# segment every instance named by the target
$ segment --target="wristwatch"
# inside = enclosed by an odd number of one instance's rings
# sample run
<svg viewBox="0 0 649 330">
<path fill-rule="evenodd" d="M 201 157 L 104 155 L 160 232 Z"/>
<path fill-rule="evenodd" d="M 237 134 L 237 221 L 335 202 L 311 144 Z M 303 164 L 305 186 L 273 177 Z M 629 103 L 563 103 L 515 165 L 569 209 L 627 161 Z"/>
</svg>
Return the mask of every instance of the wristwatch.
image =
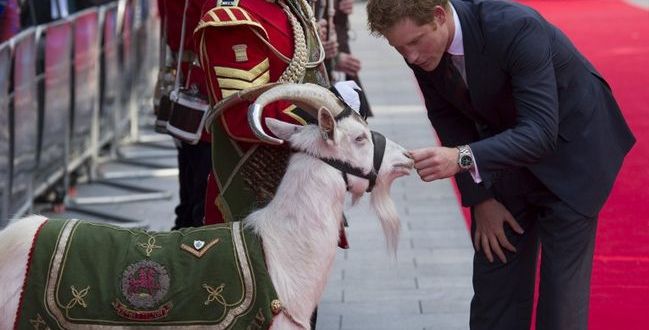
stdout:
<svg viewBox="0 0 649 330">
<path fill-rule="evenodd" d="M 457 148 L 459 151 L 457 162 L 462 172 L 467 171 L 471 169 L 474 165 L 474 160 L 472 152 L 469 146 L 467 145 L 457 146 Z"/>
</svg>

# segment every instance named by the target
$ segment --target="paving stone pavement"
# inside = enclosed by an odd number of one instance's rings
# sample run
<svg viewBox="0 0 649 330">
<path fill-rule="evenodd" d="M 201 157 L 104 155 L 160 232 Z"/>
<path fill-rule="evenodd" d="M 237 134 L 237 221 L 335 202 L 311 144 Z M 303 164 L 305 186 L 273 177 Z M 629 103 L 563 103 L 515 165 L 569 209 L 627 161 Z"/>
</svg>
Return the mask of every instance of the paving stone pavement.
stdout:
<svg viewBox="0 0 649 330">
<path fill-rule="evenodd" d="M 398 252 L 395 257 L 388 254 L 378 220 L 367 207 L 367 198 L 347 213 L 350 224 L 348 231 L 351 249 L 339 251 L 318 311 L 317 330 L 397 330 L 406 329 L 443 330 L 468 329 L 469 302 L 473 293 L 471 285 L 471 270 L 472 250 L 470 241 L 453 188 L 449 179 L 424 184 L 413 171 L 411 176 L 397 180 L 392 189 L 392 195 L 402 221 L 402 230 Z M 399 55 L 383 40 L 369 35 L 366 28 L 365 2 L 357 2 L 352 17 L 352 52 L 362 60 L 361 77 L 375 116 L 369 120 L 371 127 L 408 148 L 424 147 L 438 142 L 426 117 L 422 99 L 413 76 Z M 136 223 L 120 223 L 117 219 L 107 221 L 126 226 L 140 226 L 155 230 L 168 230 L 173 224 L 173 210 L 178 201 L 177 176 L 124 178 L 117 181 L 170 192 L 170 199 L 102 205 L 88 205 L 86 209 L 138 219 Z M 177 164 L 172 141 L 168 139 L 159 143 L 155 148 L 145 145 L 129 145 L 124 147 L 125 153 L 133 154 L 158 153 L 158 157 L 140 157 L 141 160 L 172 168 Z M 112 195 L 122 192 L 109 186 L 93 183 L 79 185 L 77 197 Z M 107 222 L 106 217 L 69 210 L 59 215 L 37 207 L 34 211 L 55 217 L 73 217 Z M 100 168 L 107 173 L 123 170 L 139 170 L 146 169 L 118 162 L 109 162 Z M 145 130 L 145 135 L 156 134 Z"/>
<path fill-rule="evenodd" d="M 424 184 L 413 171 L 411 176 L 397 180 L 392 188 L 392 195 L 401 218 L 402 228 L 399 249 L 395 258 L 388 254 L 378 221 L 365 204 L 348 210 L 350 250 L 339 252 L 323 298 L 319 307 L 317 330 L 401 329 L 468 329 L 469 302 L 473 293 L 471 284 L 472 260 L 473 252 L 468 234 L 454 190 L 449 179 Z M 363 61 L 360 77 L 375 116 L 369 120 L 370 126 L 407 148 L 416 148 L 437 144 L 437 139 L 427 119 L 422 98 L 413 75 L 399 54 L 390 47 L 385 40 L 370 36 L 366 27 L 365 2 L 357 2 L 351 17 L 352 53 Z"/>
</svg>

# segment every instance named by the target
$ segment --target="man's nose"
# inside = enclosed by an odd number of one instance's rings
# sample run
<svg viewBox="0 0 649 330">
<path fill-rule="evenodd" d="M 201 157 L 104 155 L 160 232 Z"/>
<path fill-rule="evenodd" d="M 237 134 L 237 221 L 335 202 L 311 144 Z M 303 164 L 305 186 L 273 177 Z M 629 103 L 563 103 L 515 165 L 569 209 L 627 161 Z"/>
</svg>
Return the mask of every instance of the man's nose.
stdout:
<svg viewBox="0 0 649 330">
<path fill-rule="evenodd" d="M 406 53 L 406 59 L 408 63 L 412 64 L 416 64 L 417 58 L 418 58 L 418 54 L 415 52 L 411 52 L 413 51 Z"/>
</svg>

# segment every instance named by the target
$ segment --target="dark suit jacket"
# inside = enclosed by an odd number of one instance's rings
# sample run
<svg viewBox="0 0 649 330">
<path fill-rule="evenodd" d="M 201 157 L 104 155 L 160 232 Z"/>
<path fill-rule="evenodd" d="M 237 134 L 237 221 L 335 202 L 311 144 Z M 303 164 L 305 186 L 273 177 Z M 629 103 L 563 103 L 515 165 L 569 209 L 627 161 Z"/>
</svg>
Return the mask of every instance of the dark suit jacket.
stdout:
<svg viewBox="0 0 649 330">
<path fill-rule="evenodd" d="M 530 8 L 519 4 L 497 0 L 483 1 L 451 0 L 458 14 L 463 35 L 467 80 L 473 109 L 458 109 L 460 103 L 452 97 L 453 87 L 443 80 L 443 63 L 432 72 L 425 72 L 417 67 L 411 66 L 423 92 L 429 118 L 444 145 L 451 146 L 470 144 L 485 184 L 475 184 L 467 172 L 457 175 L 457 181 L 465 206 L 473 205 L 491 196 L 490 186 L 500 172 L 526 166 L 552 193 L 583 215 L 594 216 L 599 212 L 608 195 L 625 156 L 635 141 L 613 97 L 609 86 L 595 69 L 577 50 L 563 33 Z"/>
</svg>

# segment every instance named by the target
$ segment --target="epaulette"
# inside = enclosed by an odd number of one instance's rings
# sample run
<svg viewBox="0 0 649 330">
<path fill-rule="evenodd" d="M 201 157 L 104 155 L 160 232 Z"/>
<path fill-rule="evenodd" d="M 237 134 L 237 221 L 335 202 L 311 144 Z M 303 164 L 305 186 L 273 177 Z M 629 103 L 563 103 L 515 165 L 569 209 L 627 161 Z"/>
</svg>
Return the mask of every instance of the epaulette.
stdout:
<svg viewBox="0 0 649 330">
<path fill-rule="evenodd" d="M 231 26 L 244 25 L 256 27 L 262 32 L 267 40 L 268 36 L 264 27 L 244 9 L 240 7 L 232 5 L 233 6 L 216 6 L 204 14 L 194 32 L 195 32 L 207 27 L 216 27 Z M 237 1 L 229 1 L 232 2 L 239 2 Z M 218 2 L 225 2 L 224 0 Z"/>
</svg>

